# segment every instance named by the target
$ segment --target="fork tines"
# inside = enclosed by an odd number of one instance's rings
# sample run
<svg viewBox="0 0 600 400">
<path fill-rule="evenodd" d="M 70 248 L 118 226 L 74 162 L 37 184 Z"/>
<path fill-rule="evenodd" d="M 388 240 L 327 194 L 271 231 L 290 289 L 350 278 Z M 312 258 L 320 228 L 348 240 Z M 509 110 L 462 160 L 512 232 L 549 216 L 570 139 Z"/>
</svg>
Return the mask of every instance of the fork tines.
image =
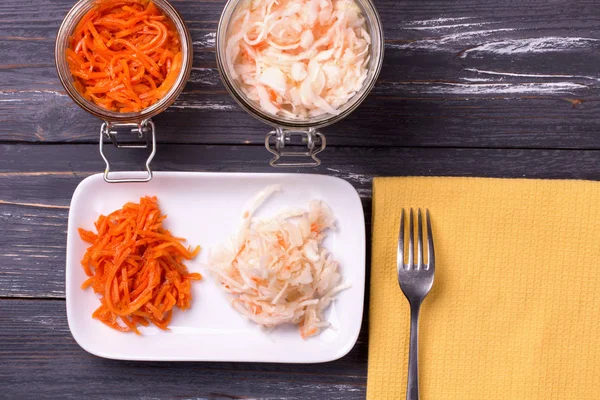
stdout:
<svg viewBox="0 0 600 400">
<path fill-rule="evenodd" d="M 422 216 L 421 208 L 417 212 L 417 260 L 414 259 L 414 213 L 411 207 L 409 215 L 408 250 L 408 262 L 405 264 L 405 211 L 403 208 L 401 213 L 397 255 L 397 265 L 398 269 L 403 268 L 409 271 L 413 269 L 420 270 L 422 269 L 427 270 L 435 268 L 434 248 L 429 210 L 425 211 L 426 217 L 427 239 L 427 264 L 424 264 L 423 237 Z"/>
</svg>

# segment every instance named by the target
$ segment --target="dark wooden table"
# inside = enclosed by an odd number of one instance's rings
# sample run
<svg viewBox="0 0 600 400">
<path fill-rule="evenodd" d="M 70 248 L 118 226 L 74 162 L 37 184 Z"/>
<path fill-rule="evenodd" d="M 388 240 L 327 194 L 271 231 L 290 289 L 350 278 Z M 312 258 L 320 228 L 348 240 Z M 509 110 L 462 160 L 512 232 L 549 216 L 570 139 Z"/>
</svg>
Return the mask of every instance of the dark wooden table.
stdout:
<svg viewBox="0 0 600 400">
<path fill-rule="evenodd" d="M 600 16 L 597 1 L 381 0 L 376 3 L 385 27 L 386 60 L 377 85 L 363 105 L 344 121 L 325 129 L 329 146 L 323 155 L 324 164 L 313 172 L 339 176 L 351 182 L 362 196 L 369 227 L 372 177 L 383 175 L 428 175 L 585 179 L 600 180 Z M 290 365 L 219 363 L 145 363 L 105 360 L 86 353 L 74 341 L 66 324 L 64 275 L 67 216 L 72 191 L 82 179 L 105 168 L 96 148 L 100 121 L 80 110 L 60 87 L 54 67 L 53 49 L 57 28 L 74 0 L 1 0 L 0 15 L 0 398 L 104 398 L 180 398 L 358 399 L 365 398 L 367 363 L 367 315 L 358 343 L 349 355 L 338 361 L 319 365 Z M 190 26 L 194 42 L 194 66 L 189 84 L 174 106 L 155 119 L 159 135 L 158 153 L 153 165 L 156 170 L 273 172 L 262 144 L 268 128 L 242 111 L 223 88 L 215 66 L 215 32 L 223 0 L 177 0 L 173 2 Z M 121 168 L 134 168 L 144 158 L 142 153 L 111 152 Z"/>
</svg>

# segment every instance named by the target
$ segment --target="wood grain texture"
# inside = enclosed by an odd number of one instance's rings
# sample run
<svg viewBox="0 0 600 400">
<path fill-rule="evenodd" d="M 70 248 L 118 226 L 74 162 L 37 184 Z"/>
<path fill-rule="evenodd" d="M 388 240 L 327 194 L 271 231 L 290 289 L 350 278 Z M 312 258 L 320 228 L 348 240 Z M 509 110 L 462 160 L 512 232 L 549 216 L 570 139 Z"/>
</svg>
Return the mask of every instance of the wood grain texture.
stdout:
<svg viewBox="0 0 600 400">
<path fill-rule="evenodd" d="M 95 145 L 0 145 L 0 230 L 3 234 L 0 243 L 0 297 L 63 298 L 66 232 L 69 202 L 75 188 L 83 178 L 102 170 L 103 166 Z M 324 165 L 313 172 L 335 175 L 351 182 L 363 199 L 367 224 L 370 223 L 371 178 L 381 175 L 427 175 L 580 179 L 600 180 L 600 151 L 470 149 L 333 148 L 326 153 Z M 162 145 L 153 164 L 155 170 L 236 172 L 242 170 L 249 172 L 273 172 L 266 162 L 267 153 L 261 146 L 255 146 Z M 119 151 L 111 154 L 117 165 L 131 169 L 142 164 L 143 156 L 137 152 L 126 153 Z"/>
<path fill-rule="evenodd" d="M 382 17 L 386 41 L 385 63 L 378 82 L 371 95 L 359 109 L 345 120 L 325 129 L 331 146 L 414 146 L 536 148 L 542 144 L 547 148 L 595 149 L 600 148 L 598 106 L 600 79 L 597 67 L 600 63 L 600 24 L 594 1 L 562 1 L 530 0 L 523 2 L 472 0 L 445 2 L 434 0 L 377 0 L 376 5 Z M 22 142 L 96 142 L 100 122 L 78 108 L 66 95 L 58 81 L 53 63 L 53 44 L 59 24 L 73 2 L 69 0 L 4 0 L 0 6 L 0 48 L 4 52 L 0 64 L 0 140 Z M 214 54 L 216 26 L 225 0 L 210 1 L 172 1 L 188 23 L 194 42 L 194 66 L 189 84 L 174 106 L 156 118 L 161 143 L 239 144 L 262 143 L 269 128 L 242 111 L 228 94 L 219 80 Z"/>
<path fill-rule="evenodd" d="M 364 399 L 366 390 L 366 368 L 367 352 L 365 323 L 355 347 L 348 355 L 340 360 L 324 364 L 300 365 L 223 363 L 190 363 L 128 362 L 102 359 L 87 353 L 78 346 L 72 337 L 68 328 L 64 301 L 16 300 L 2 300 L 0 318 L 0 362 L 4 367 L 0 369 L 0 398 L 11 399 L 133 399 L 159 399 L 163 398 L 180 399 L 300 399 L 304 400 L 343 399 Z"/>
<path fill-rule="evenodd" d="M 361 196 L 370 232 L 371 182 L 375 175 L 424 175 L 543 178 L 600 180 L 600 20 L 597 0 L 545 0 L 507 1 L 375 0 L 385 30 L 385 63 L 377 84 L 364 104 L 347 119 L 325 129 L 329 148 L 322 154 L 323 166 L 313 170 L 284 170 L 334 175 L 350 181 Z M 2 0 L 0 8 L 0 266 L 0 398 L 181 399 L 362 399 L 365 395 L 367 360 L 367 325 L 365 319 L 359 341 L 347 358 L 321 365 L 291 365 L 219 363 L 142 363 L 105 360 L 86 354 L 71 338 L 65 316 L 64 266 L 68 207 L 73 191 L 82 179 L 105 168 L 97 149 L 100 121 L 80 110 L 65 94 L 54 69 L 54 42 L 58 26 L 75 0 Z M 191 78 L 176 104 L 156 118 L 159 146 L 153 169 L 175 171 L 276 172 L 267 163 L 270 156 L 262 146 L 267 127 L 241 110 L 221 85 L 215 62 L 215 30 L 225 0 L 172 0 L 190 27 L 194 45 L 194 63 Z M 115 170 L 134 169 L 143 164 L 145 152 L 107 149 Z"/>
</svg>

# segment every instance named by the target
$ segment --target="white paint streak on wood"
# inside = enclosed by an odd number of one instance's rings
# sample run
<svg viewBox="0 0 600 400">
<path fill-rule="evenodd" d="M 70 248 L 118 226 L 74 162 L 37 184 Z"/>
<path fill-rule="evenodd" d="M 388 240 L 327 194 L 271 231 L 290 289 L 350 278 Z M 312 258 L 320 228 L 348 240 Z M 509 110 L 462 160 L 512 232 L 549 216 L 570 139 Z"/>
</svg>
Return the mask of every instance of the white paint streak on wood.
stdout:
<svg viewBox="0 0 600 400">
<path fill-rule="evenodd" d="M 443 18 L 424 20 L 417 20 L 407 21 L 406 24 L 410 26 L 418 25 L 433 26 L 449 22 L 460 21 L 471 19 L 473 17 L 463 17 L 445 18 L 441 17 Z"/>
<path fill-rule="evenodd" d="M 516 28 L 498 28 L 494 29 L 481 30 L 462 32 L 444 35 L 439 38 L 426 38 L 406 43 L 385 43 L 386 48 L 405 50 L 438 51 L 456 51 L 468 46 L 476 45 L 489 36 L 501 32 L 511 32 L 516 31 Z"/>
<path fill-rule="evenodd" d="M 372 190 L 369 186 L 369 188 L 358 188 L 356 189 L 359 195 L 359 197 L 364 198 L 371 198 L 372 196 Z"/>
<path fill-rule="evenodd" d="M 30 207 L 46 208 L 57 209 L 69 209 L 69 206 L 53 205 L 37 203 L 14 202 L 10 201 L 0 200 L 0 204 L 14 205 Z"/>
<path fill-rule="evenodd" d="M 215 86 L 220 84 L 220 80 L 219 75 L 217 70 L 212 68 L 206 68 L 192 67 L 191 74 L 189 80 L 189 82 L 193 83 L 197 83 L 211 86 Z"/>
<path fill-rule="evenodd" d="M 473 68 L 465 68 L 465 71 L 474 72 L 479 74 L 490 75 L 494 75 L 504 77 L 515 77 L 538 78 L 550 78 L 563 79 L 567 78 L 600 81 L 600 77 L 596 77 L 581 75 L 557 74 L 530 74 L 495 71 L 484 70 Z M 469 80 L 468 78 L 464 78 L 462 79 Z"/>
<path fill-rule="evenodd" d="M 35 249 L 42 248 L 61 249 L 61 250 L 65 248 L 65 246 L 44 245 L 35 243 L 37 244 L 30 244 L 32 245 L 26 244 L 15 244 L 12 246 L 19 247 L 26 247 L 26 248 L 30 247 L 34 247 Z"/>
<path fill-rule="evenodd" d="M 493 79 L 483 78 L 470 78 L 462 77 L 461 79 L 468 82 L 473 82 L 478 83 L 485 82 L 489 82 L 493 81 Z"/>
<path fill-rule="evenodd" d="M 33 248 L 34 249 L 25 248 L 23 249 L 22 249 L 19 251 L 26 253 L 33 253 L 37 254 L 42 253 L 56 254 L 58 252 L 55 250 L 45 250 Z"/>
<path fill-rule="evenodd" d="M 499 32 L 511 32 L 517 30 L 514 28 L 498 28 L 496 29 L 479 30 L 473 31 L 461 32 L 453 34 L 445 35 L 439 40 L 442 43 L 459 43 L 475 39 L 479 39 Z"/>
<path fill-rule="evenodd" d="M 63 254 L 55 255 L 51 257 L 47 255 L 39 254 L 0 254 L 0 257 L 20 257 L 17 259 L 21 260 L 21 257 L 32 258 L 42 258 L 46 259 L 51 258 L 60 258 L 64 255 L 61 255 Z"/>
<path fill-rule="evenodd" d="M 370 184 L 373 178 L 371 175 L 359 174 L 332 168 L 327 168 L 327 170 L 333 172 L 337 175 L 342 178 L 356 183 L 361 185 Z"/>
<path fill-rule="evenodd" d="M 185 109 L 207 110 L 222 111 L 226 111 L 235 110 L 236 108 L 233 104 L 229 104 L 222 102 L 198 101 L 178 101 L 170 108 Z"/>
<path fill-rule="evenodd" d="M 207 47 L 210 48 L 214 48 L 216 43 L 216 32 L 211 32 L 204 35 L 198 40 L 192 42 L 194 46 L 197 46 L 205 48 Z"/>
<path fill-rule="evenodd" d="M 66 94 L 58 91 L 48 90 L 24 90 L 20 91 L 10 90 L 1 91 L 0 89 L 0 102 L 4 102 L 8 103 L 13 102 L 23 102 L 31 100 L 31 97 L 38 98 L 36 97 L 41 97 L 45 100 L 49 95 L 52 97 L 65 97 Z"/>
<path fill-rule="evenodd" d="M 421 94 L 441 94 L 445 95 L 449 94 L 454 95 L 501 95 L 516 94 L 521 95 L 526 94 L 531 95 L 542 94 L 563 95 L 567 94 L 575 96 L 574 92 L 583 89 L 588 89 L 588 86 L 583 84 L 570 82 L 552 82 L 530 83 L 487 83 L 475 84 L 459 83 L 431 82 L 412 82 L 406 85 L 414 86 L 413 92 Z"/>
<path fill-rule="evenodd" d="M 43 226 L 60 227 L 65 227 L 65 224 L 57 224 L 45 223 L 37 221 L 35 223 L 36 226 Z M 31 219 L 27 218 L 29 219 L 24 219 L 27 221 L 31 221 Z"/>
<path fill-rule="evenodd" d="M 21 322 L 38 324 L 46 326 L 48 329 L 53 330 L 63 331 L 67 332 L 69 328 L 60 324 L 61 320 L 55 316 L 39 315 L 40 316 L 22 317 L 17 317 L 17 321 Z"/>
<path fill-rule="evenodd" d="M 402 29 L 413 30 L 439 31 L 452 29 L 463 28 L 479 27 L 490 24 L 499 23 L 497 20 L 493 22 L 475 22 L 471 23 L 451 24 L 447 25 L 429 26 L 419 26 L 417 27 L 413 26 L 409 26 Z"/>
<path fill-rule="evenodd" d="M 68 171 L 70 172 L 62 171 L 59 172 L 55 171 L 43 171 L 41 172 L 0 172 L 0 178 L 11 177 L 17 177 L 22 178 L 20 177 L 43 176 L 70 176 L 75 177 L 88 176 L 94 173 L 89 172 L 80 172 Z"/>
<path fill-rule="evenodd" d="M 475 47 L 468 49 L 461 53 L 460 57 L 465 58 L 469 56 L 473 56 L 477 57 L 480 53 L 484 54 L 507 55 L 541 53 L 565 51 L 590 48 L 595 47 L 600 40 L 599 39 L 578 37 L 542 37 L 540 38 L 535 38 L 513 39 L 496 41 L 479 45 Z"/>
<path fill-rule="evenodd" d="M 41 217 L 48 219 L 58 219 L 63 220 L 67 218 L 67 213 L 57 213 L 57 215 L 52 215 L 46 214 L 48 215 L 44 215 Z M 42 215 L 38 214 L 33 214 L 23 213 L 22 215 L 25 217 L 29 217 L 38 218 Z M 35 245 L 36 248 L 41 247 L 45 247 L 37 243 Z"/>
</svg>

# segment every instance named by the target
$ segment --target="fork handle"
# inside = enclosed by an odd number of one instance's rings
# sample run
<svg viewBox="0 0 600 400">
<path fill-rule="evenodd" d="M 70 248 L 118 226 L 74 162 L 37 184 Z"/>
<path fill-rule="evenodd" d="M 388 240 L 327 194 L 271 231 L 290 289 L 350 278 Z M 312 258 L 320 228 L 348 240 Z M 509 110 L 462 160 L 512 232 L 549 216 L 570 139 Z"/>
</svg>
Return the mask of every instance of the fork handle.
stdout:
<svg viewBox="0 0 600 400">
<path fill-rule="evenodd" d="M 406 396 L 406 400 L 419 400 L 418 367 L 418 323 L 421 304 L 420 302 L 415 302 L 410 304 L 411 314 L 410 342 L 409 351 L 408 380 Z"/>
</svg>

